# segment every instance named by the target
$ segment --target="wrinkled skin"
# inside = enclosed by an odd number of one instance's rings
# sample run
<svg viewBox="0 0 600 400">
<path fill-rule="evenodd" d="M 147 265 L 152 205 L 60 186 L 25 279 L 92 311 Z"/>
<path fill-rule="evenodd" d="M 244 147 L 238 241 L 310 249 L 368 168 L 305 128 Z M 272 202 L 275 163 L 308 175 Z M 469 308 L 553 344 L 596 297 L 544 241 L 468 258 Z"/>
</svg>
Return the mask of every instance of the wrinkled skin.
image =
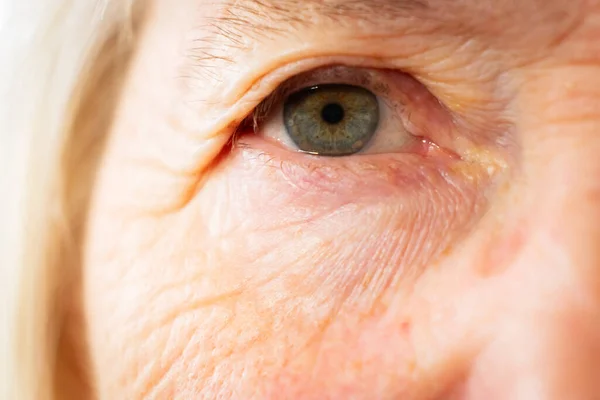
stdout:
<svg viewBox="0 0 600 400">
<path fill-rule="evenodd" d="M 600 3 L 593 0 L 489 0 L 431 1 L 431 9 L 404 10 L 405 17 L 364 10 L 333 18 L 317 7 L 291 12 L 235 10 L 256 26 L 237 25 L 222 39 L 216 33 L 229 2 L 154 0 L 150 8 L 98 172 L 89 213 L 83 261 L 83 313 L 91 364 L 89 377 L 100 399 L 432 399 L 600 400 L 600 94 Z M 301 154 L 268 137 L 285 133 L 275 119 L 268 123 L 270 134 L 241 129 L 234 147 L 228 143 L 240 121 L 282 82 L 304 72 L 332 64 L 365 69 L 402 71 L 417 82 L 422 97 L 405 92 L 411 125 L 437 146 L 406 147 L 339 158 L 324 158 Z M 284 1 L 280 7 L 299 7 Z"/>
</svg>

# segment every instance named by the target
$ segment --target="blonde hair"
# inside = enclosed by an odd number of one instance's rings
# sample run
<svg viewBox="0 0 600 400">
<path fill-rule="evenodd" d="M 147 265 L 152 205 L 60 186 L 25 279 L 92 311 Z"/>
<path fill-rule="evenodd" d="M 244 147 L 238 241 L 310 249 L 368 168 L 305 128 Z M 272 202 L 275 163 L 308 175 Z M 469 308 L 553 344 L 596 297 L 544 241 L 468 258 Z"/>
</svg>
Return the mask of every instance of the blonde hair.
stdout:
<svg viewBox="0 0 600 400">
<path fill-rule="evenodd" d="M 118 91 L 134 41 L 133 0 L 0 0 L 0 7 L 0 152 L 0 184 L 3 189 L 0 199 L 0 293 L 2 320 L 0 331 L 0 398 L 25 400 L 63 398 L 57 372 L 60 363 L 59 348 L 63 329 L 65 301 L 78 274 L 78 254 L 84 222 L 88 188 L 83 183 L 93 180 L 94 163 L 90 161 L 99 156 L 111 109 L 108 90 Z"/>
</svg>

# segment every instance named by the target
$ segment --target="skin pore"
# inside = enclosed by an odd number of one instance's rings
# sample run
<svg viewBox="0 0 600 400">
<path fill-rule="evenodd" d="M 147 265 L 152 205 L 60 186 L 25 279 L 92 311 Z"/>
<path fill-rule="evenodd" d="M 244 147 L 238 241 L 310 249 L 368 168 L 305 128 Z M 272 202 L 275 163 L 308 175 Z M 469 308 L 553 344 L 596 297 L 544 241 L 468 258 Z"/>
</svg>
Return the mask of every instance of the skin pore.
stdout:
<svg viewBox="0 0 600 400">
<path fill-rule="evenodd" d="M 593 400 L 600 395 L 600 249 L 600 81 L 600 4 L 594 0 L 521 0 L 351 0 L 212 0 L 152 0 L 99 165 L 88 216 L 82 271 L 83 312 L 72 317 L 73 326 L 82 326 L 90 361 L 85 367 L 93 397 L 104 399 L 554 399 Z M 374 146 L 349 157 L 325 157 L 297 152 L 287 138 L 281 110 L 288 85 L 298 89 L 321 82 L 361 85 L 380 97 L 385 111 Z"/>
</svg>

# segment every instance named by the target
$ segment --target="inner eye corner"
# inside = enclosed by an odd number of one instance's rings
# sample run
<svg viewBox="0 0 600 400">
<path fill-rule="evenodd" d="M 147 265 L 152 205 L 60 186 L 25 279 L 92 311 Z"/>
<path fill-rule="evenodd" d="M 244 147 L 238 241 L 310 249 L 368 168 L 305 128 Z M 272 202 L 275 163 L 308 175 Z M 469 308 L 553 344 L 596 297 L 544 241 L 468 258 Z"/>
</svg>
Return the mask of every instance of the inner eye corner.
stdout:
<svg viewBox="0 0 600 400">
<path fill-rule="evenodd" d="M 273 93 L 271 95 L 259 102 L 241 121 L 238 125 L 236 132 L 238 134 L 247 132 L 251 131 L 255 133 L 260 125 L 267 119 L 272 111 L 273 106 L 277 100 L 273 98 Z"/>
</svg>

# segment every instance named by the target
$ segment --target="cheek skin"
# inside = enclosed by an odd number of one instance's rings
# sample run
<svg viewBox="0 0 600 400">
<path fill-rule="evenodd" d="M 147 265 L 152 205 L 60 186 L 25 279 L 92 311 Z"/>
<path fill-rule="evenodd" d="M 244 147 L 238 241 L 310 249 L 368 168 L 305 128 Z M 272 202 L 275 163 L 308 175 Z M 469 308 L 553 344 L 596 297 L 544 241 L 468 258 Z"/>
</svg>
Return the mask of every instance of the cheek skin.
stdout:
<svg viewBox="0 0 600 400">
<path fill-rule="evenodd" d="M 454 379 L 456 351 L 440 352 L 422 367 L 414 349 L 436 345 L 426 333 L 434 328 L 423 316 L 426 306 L 415 300 L 410 289 L 425 271 L 462 236 L 482 211 L 486 200 L 480 196 L 490 177 L 478 169 L 440 152 L 325 160 L 295 154 L 248 135 L 232 151 L 225 151 L 219 163 L 206 176 L 190 204 L 168 215 L 148 218 L 124 214 L 115 206 L 99 204 L 92 214 L 87 263 L 87 314 L 92 315 L 91 336 L 100 384 L 107 399 L 115 392 L 133 398 L 214 398 L 217 393 L 233 393 L 239 398 L 277 398 L 284 391 L 289 398 L 341 398 L 362 393 L 367 397 L 435 395 L 431 381 L 441 382 Z"/>
<path fill-rule="evenodd" d="M 370 291 L 369 283 L 381 285 L 405 274 L 419 275 L 419 267 L 429 264 L 464 232 L 469 221 L 480 212 L 483 201 L 476 187 L 483 186 L 486 177 L 481 173 L 477 184 L 461 174 L 453 173 L 453 167 L 463 162 L 442 156 L 430 157 L 405 154 L 401 155 L 352 157 L 328 160 L 289 152 L 255 137 L 245 137 L 217 168 L 210 172 L 194 205 L 198 212 L 198 220 L 209 222 L 209 233 L 201 238 L 218 247 L 226 243 L 240 245 L 232 252 L 223 251 L 222 257 L 230 256 L 234 260 L 227 263 L 245 278 L 241 281 L 252 283 L 252 275 L 286 277 L 288 273 L 302 278 L 303 283 L 293 284 L 322 290 L 333 300 L 337 292 L 343 297 L 344 288 L 354 291 L 360 282 L 364 291 Z"/>
</svg>

